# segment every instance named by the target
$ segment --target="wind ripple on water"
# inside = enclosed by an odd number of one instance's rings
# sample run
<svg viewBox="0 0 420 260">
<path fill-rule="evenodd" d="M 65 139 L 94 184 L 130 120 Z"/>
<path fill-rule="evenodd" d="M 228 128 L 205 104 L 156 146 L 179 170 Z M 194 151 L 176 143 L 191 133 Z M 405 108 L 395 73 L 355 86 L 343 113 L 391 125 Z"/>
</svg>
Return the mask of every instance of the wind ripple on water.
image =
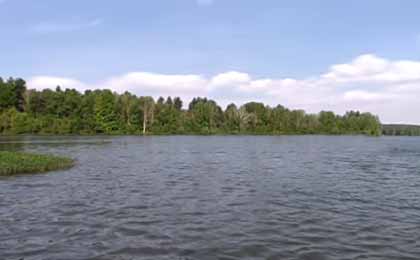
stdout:
<svg viewBox="0 0 420 260">
<path fill-rule="evenodd" d="M 77 158 L 77 166 L 65 172 L 0 179 L 0 259 L 205 259 L 295 259 L 299 260 L 350 259 L 417 259 L 420 255 L 420 170 L 420 138 L 309 137 L 118 137 L 107 139 L 108 143 L 97 145 L 88 144 L 89 138 L 71 144 L 49 145 L 39 140 L 23 147 L 28 150 L 62 154 Z"/>
</svg>

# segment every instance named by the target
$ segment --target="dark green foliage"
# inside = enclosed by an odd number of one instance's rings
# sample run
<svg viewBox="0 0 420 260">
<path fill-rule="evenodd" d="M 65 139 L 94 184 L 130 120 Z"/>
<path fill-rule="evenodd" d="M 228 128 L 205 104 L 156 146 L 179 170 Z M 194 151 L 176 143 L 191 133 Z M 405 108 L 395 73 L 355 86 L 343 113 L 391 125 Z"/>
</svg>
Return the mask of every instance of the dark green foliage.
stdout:
<svg viewBox="0 0 420 260">
<path fill-rule="evenodd" d="M 292 134 L 361 134 L 377 136 L 382 133 L 381 125 L 377 117 L 368 113 L 363 113 L 352 111 L 340 116 L 328 111 L 323 111 L 318 114 L 307 114 L 302 110 L 290 110 L 280 105 L 273 108 L 257 102 L 250 102 L 239 107 L 234 104 L 230 104 L 225 111 L 213 100 L 198 97 L 193 99 L 188 106 L 187 110 L 183 109 L 183 101 L 178 97 L 159 98 L 155 101 L 152 97 L 139 97 L 127 92 L 121 95 L 108 90 L 89 90 L 82 94 L 73 89 L 62 90 L 59 86 L 54 90 L 47 89 L 42 91 L 27 90 L 24 81 L 20 79 L 9 79 L 6 83 L 0 78 L 0 133 L 5 134 L 264 134 L 269 135 Z"/>
<path fill-rule="evenodd" d="M 5 82 L 1 77 L 0 79 L 0 110 L 14 107 L 21 112 L 24 110 L 24 94 L 26 90 L 26 84 L 24 80 L 20 79 L 15 79 L 11 78 Z"/>
<path fill-rule="evenodd" d="M 401 136 L 420 136 L 420 126 L 418 125 L 395 125 L 390 124 L 392 125 L 383 125 L 382 128 L 382 132 L 384 135 Z"/>
<path fill-rule="evenodd" d="M 113 133 L 119 130 L 119 122 L 116 113 L 116 96 L 109 90 L 105 90 L 103 91 L 96 91 L 95 90 L 96 94 L 94 102 L 95 124 L 95 131 L 98 133 Z"/>
<path fill-rule="evenodd" d="M 165 102 L 162 97 L 158 99 L 157 103 L 154 108 L 154 117 L 152 127 L 152 132 L 158 134 L 173 134 L 182 133 L 182 115 L 181 108 L 177 107 L 180 105 L 182 106 L 182 101 L 178 97 L 174 100 L 180 100 L 176 102 L 181 102 L 180 104 L 175 104 L 169 96 Z"/>
<path fill-rule="evenodd" d="M 71 167 L 73 165 L 73 161 L 70 159 L 60 157 L 45 155 L 40 155 L 24 153 L 12 152 L 0 151 L 0 176 L 6 176 L 10 175 L 19 174 L 41 172 L 63 169 Z"/>
<path fill-rule="evenodd" d="M 204 98 L 194 98 L 189 105 L 189 109 L 187 113 L 187 131 L 191 133 L 204 134 L 213 134 L 217 133 L 222 126 L 223 120 L 223 112 L 221 108 L 217 105 L 215 101 Z"/>
</svg>

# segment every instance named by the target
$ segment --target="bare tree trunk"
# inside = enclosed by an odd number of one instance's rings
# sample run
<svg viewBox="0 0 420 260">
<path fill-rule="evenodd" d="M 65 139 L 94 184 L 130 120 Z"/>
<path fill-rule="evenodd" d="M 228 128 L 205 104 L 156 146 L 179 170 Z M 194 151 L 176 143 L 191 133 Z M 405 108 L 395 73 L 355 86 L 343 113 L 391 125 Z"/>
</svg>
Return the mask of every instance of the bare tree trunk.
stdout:
<svg viewBox="0 0 420 260">
<path fill-rule="evenodd" d="M 25 101 L 24 110 L 25 112 L 29 112 L 30 108 L 30 97 L 32 93 L 32 91 L 30 90 L 26 90 L 24 94 L 24 103 Z"/>
<path fill-rule="evenodd" d="M 153 125 L 154 121 L 154 107 L 152 107 L 151 110 L 151 125 Z"/>
<path fill-rule="evenodd" d="M 131 114 L 129 108 L 127 111 L 127 122 L 128 126 L 131 126 Z"/>
<path fill-rule="evenodd" d="M 147 119 L 147 111 L 145 108 L 144 112 L 143 121 L 143 135 L 147 134 L 146 133 Z"/>
<path fill-rule="evenodd" d="M 150 121 L 151 119 L 153 124 L 153 116 L 154 102 L 152 98 L 150 97 L 145 97 L 145 98 L 142 103 L 143 117 L 143 134 L 144 136 L 147 132 L 147 127 L 148 123 L 150 126 Z"/>
</svg>

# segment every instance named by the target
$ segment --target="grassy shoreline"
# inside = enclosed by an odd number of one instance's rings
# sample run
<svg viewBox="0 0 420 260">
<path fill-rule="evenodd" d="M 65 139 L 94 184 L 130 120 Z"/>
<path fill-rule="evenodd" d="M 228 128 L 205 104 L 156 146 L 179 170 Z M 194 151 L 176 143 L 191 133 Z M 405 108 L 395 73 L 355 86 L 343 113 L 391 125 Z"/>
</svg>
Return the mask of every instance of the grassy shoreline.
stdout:
<svg viewBox="0 0 420 260">
<path fill-rule="evenodd" d="M 50 171 L 65 169 L 72 167 L 74 164 L 74 160 L 67 158 L 48 155 L 43 155 L 28 153 L 16 152 L 0 151 L 0 176 L 10 176 L 14 175 L 23 174 L 42 173 Z"/>
</svg>

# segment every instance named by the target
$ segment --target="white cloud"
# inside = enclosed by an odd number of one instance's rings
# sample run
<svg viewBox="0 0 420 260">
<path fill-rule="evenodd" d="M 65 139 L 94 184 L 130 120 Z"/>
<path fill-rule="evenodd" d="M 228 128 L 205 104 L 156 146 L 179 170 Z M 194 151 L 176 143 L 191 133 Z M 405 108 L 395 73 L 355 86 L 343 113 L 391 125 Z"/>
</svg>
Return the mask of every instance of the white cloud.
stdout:
<svg viewBox="0 0 420 260">
<path fill-rule="evenodd" d="M 215 76 L 211 79 L 210 84 L 214 87 L 230 86 L 234 86 L 240 84 L 248 83 L 251 81 L 251 77 L 248 74 L 234 71 L 230 71 L 225 73 L 219 74 Z"/>
<path fill-rule="evenodd" d="M 53 90 L 58 86 L 59 86 L 64 89 L 65 88 L 72 88 L 76 89 L 80 91 L 83 91 L 89 88 L 88 85 L 80 81 L 73 79 L 60 77 L 42 76 L 38 76 L 31 78 L 28 83 L 28 87 L 39 90 L 46 89 L 53 89 Z"/>
<path fill-rule="evenodd" d="M 197 4 L 201 6 L 208 6 L 213 4 L 214 2 L 214 0 L 196 0 Z"/>
<path fill-rule="evenodd" d="M 208 94 L 208 81 L 200 75 L 168 75 L 143 72 L 132 72 L 118 77 L 114 77 L 99 84 L 99 88 L 106 88 L 114 90 L 121 93 L 125 91 L 129 91 L 137 94 L 146 95 L 157 96 L 161 94 L 164 95 L 174 95 L 181 94 L 185 96 L 204 95 Z"/>
<path fill-rule="evenodd" d="M 392 62 L 375 56 L 370 54 L 364 55 L 358 57 L 348 64 L 341 64 L 332 66 L 329 72 L 321 77 L 325 79 L 341 83 L 363 82 L 378 83 L 389 83 L 393 84 L 406 82 L 409 81 L 420 81 L 420 62 L 408 61 L 405 60 Z"/>
<path fill-rule="evenodd" d="M 95 84 L 89 84 L 73 79 L 50 77 L 33 77 L 27 85 L 38 89 L 45 88 L 53 88 L 57 85 L 67 88 L 75 88 L 83 91 L 88 87 L 93 88 L 108 88 L 121 93 L 125 91 L 129 91 L 138 95 L 165 96 L 180 96 L 186 103 L 194 96 L 206 96 L 214 99 L 224 106 L 231 102 L 239 104 L 249 101 L 260 101 L 272 105 L 281 104 L 294 109 L 304 109 L 309 112 L 318 112 L 322 110 L 332 110 L 338 113 L 343 113 L 349 110 L 369 111 L 379 115 L 383 122 L 410 123 L 420 123 L 420 117 L 417 113 L 420 109 L 420 61 L 392 61 L 370 54 L 357 57 L 349 63 L 333 65 L 327 72 L 315 77 L 304 79 L 282 78 L 252 78 L 249 74 L 235 71 L 225 72 L 208 78 L 200 75 L 171 75 L 141 72 L 134 72 L 110 78 Z"/>
<path fill-rule="evenodd" d="M 37 34 L 44 34 L 64 32 L 69 32 L 96 27 L 102 24 L 104 20 L 100 19 L 92 19 L 94 20 L 84 21 L 80 21 L 60 22 L 56 22 L 48 21 L 39 23 L 31 27 L 30 26 L 30 31 Z"/>
<path fill-rule="evenodd" d="M 380 101 L 393 100 L 391 99 L 396 98 L 398 97 L 390 94 L 382 93 L 371 92 L 362 90 L 353 90 L 351 91 L 345 92 L 343 96 L 344 100 L 348 100 L 350 101 L 354 100 L 359 101 L 365 101 L 369 102 L 374 101 Z"/>
</svg>

